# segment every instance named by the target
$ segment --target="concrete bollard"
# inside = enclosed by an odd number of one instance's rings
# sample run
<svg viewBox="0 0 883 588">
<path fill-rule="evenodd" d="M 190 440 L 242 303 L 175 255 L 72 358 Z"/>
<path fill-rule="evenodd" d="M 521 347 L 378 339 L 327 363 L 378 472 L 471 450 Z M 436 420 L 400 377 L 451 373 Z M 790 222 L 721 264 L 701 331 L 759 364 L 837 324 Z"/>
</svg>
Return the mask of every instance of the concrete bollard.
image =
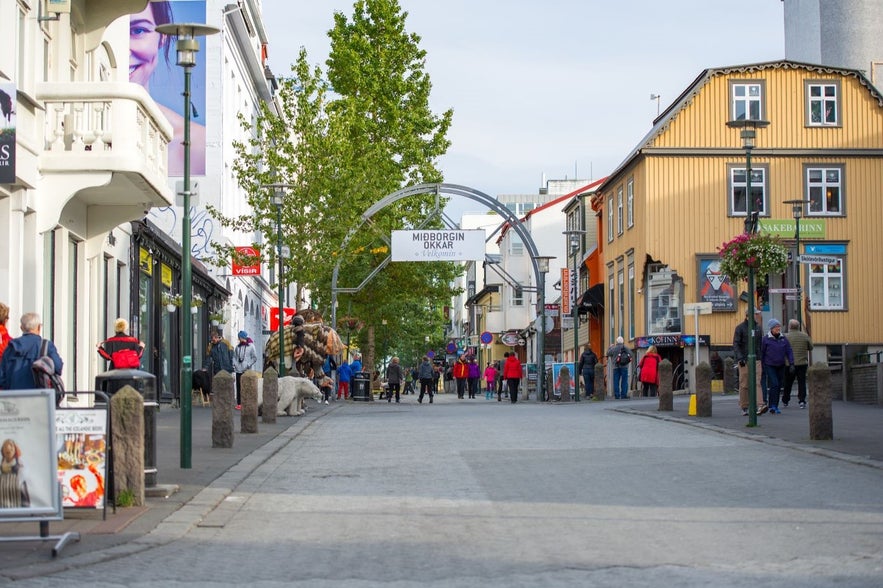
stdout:
<svg viewBox="0 0 883 588">
<path fill-rule="evenodd" d="M 673 367 L 671 362 L 667 359 L 663 359 L 659 364 L 659 381 L 658 392 L 659 396 L 658 411 L 673 411 L 673 400 L 672 377 Z"/>
<path fill-rule="evenodd" d="M 593 398 L 597 401 L 603 401 L 606 399 L 607 391 L 604 377 L 605 369 L 603 365 L 600 362 L 595 365 L 594 374 L 594 393 Z"/>
<path fill-rule="evenodd" d="M 696 416 L 701 417 L 712 417 L 712 404 L 711 383 L 713 375 L 713 371 L 709 363 L 702 361 L 696 367 L 696 399 L 697 407 Z"/>
<path fill-rule="evenodd" d="M 212 448 L 233 448 L 233 418 L 234 396 L 234 376 L 223 370 L 214 375 L 212 388 L 213 392 L 212 413 Z"/>
<path fill-rule="evenodd" d="M 262 394 L 262 421 L 266 424 L 275 424 L 277 420 L 278 396 L 278 372 L 272 367 L 266 370 L 263 375 Z"/>
<path fill-rule="evenodd" d="M 110 398 L 111 416 L 111 443 L 113 459 L 114 491 L 113 502 L 117 505 L 120 491 L 127 490 L 133 494 L 133 506 L 143 506 L 145 501 L 144 462 L 144 403 L 141 394 L 127 384 Z"/>
<path fill-rule="evenodd" d="M 818 362 L 808 368 L 807 373 L 810 439 L 815 440 L 833 440 L 832 395 L 830 385 L 830 373 L 828 365 L 824 363 Z"/>
<path fill-rule="evenodd" d="M 738 393 L 738 371 L 736 363 L 731 357 L 727 357 L 724 361 L 724 374 L 723 385 L 725 394 Z"/>
<path fill-rule="evenodd" d="M 242 390 L 240 392 L 241 402 L 240 425 L 240 432 L 244 434 L 251 433 L 258 433 L 258 425 L 257 390 L 259 374 L 251 370 L 247 370 L 243 375 L 241 379 Z"/>
<path fill-rule="evenodd" d="M 561 402 L 570 402 L 572 389 L 571 374 L 568 365 L 564 365 L 559 369 L 558 379 L 560 398 Z"/>
</svg>

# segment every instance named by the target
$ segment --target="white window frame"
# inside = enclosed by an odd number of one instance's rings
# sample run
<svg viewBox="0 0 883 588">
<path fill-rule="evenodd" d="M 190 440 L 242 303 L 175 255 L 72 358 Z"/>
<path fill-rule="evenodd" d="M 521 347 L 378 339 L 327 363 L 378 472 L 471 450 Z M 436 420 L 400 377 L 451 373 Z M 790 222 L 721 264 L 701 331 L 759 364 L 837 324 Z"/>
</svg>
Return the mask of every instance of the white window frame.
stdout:
<svg viewBox="0 0 883 588">
<path fill-rule="evenodd" d="M 627 184 L 627 227 L 631 229 L 634 225 L 634 179 L 629 177 Z"/>
<path fill-rule="evenodd" d="M 624 207 L 623 188 L 621 184 L 617 189 L 617 235 L 622 235 L 624 231 Z"/>
<path fill-rule="evenodd" d="M 524 245 L 522 241 L 519 236 L 512 231 L 510 235 L 509 246 L 509 252 L 511 256 L 522 256 L 524 253 Z"/>
<path fill-rule="evenodd" d="M 635 268 L 633 259 L 630 256 L 628 263 L 628 281 L 629 303 L 629 340 L 633 340 L 636 336 L 636 307 L 635 303 L 636 295 L 636 291 Z"/>
<path fill-rule="evenodd" d="M 841 127 L 840 89 L 838 81 L 829 80 L 819 80 L 813 81 L 807 80 L 805 84 L 806 114 L 806 126 L 815 127 Z M 819 119 L 813 119 L 817 115 Z"/>
<path fill-rule="evenodd" d="M 807 216 L 845 216 L 844 185 L 844 166 L 838 165 L 821 166 L 817 165 L 805 165 L 805 188 L 806 200 L 810 202 L 807 208 Z M 829 194 L 831 190 L 837 190 L 837 210 L 831 210 Z M 813 180 L 813 175 L 820 172 L 820 179 Z M 836 172 L 836 178 L 832 177 L 832 172 Z"/>
<path fill-rule="evenodd" d="M 763 80 L 731 80 L 730 85 L 730 120 L 763 120 L 765 112 L 765 84 Z"/>
<path fill-rule="evenodd" d="M 740 187 L 744 193 L 746 186 L 746 167 L 742 165 L 728 165 L 728 208 L 730 216 L 747 216 L 747 197 L 744 208 L 736 209 L 736 189 Z M 768 166 L 764 165 L 752 166 L 752 193 L 760 192 L 760 207 L 753 207 L 753 211 L 762 217 L 768 216 L 768 193 L 767 186 L 769 181 L 768 176 Z M 743 178 L 737 181 L 739 174 Z"/>
<path fill-rule="evenodd" d="M 615 305 L 613 302 L 615 299 L 615 293 L 614 270 L 612 263 L 608 268 L 608 285 L 609 293 L 608 297 L 609 333 L 609 340 L 611 343 L 616 340 L 615 319 Z"/>
<path fill-rule="evenodd" d="M 839 258 L 837 264 L 810 264 L 808 267 L 810 307 L 813 310 L 831 310 L 838 311 L 847 310 L 845 286 L 845 257 L 837 256 Z"/>
<path fill-rule="evenodd" d="M 524 290 L 521 288 L 513 286 L 510 291 L 510 306 L 515 307 L 522 307 L 524 304 Z"/>
<path fill-rule="evenodd" d="M 617 282 L 619 290 L 618 297 L 618 302 L 617 306 L 618 310 L 618 320 L 619 328 L 618 330 L 619 336 L 625 336 L 625 282 L 624 269 L 620 266 L 617 276 Z"/>
<path fill-rule="evenodd" d="M 614 239 L 614 217 L 613 200 L 612 196 L 607 199 L 608 219 L 608 242 L 612 242 Z"/>
</svg>

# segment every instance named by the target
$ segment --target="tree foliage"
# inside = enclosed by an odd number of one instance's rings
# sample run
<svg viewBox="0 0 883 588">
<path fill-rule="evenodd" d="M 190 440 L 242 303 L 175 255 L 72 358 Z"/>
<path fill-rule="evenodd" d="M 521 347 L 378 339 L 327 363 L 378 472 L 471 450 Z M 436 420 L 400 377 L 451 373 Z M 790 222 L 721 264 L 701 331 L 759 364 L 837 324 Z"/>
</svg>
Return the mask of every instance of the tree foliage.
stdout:
<svg viewBox="0 0 883 588">
<path fill-rule="evenodd" d="M 420 36 L 406 31 L 407 15 L 396 0 L 356 0 L 351 18 L 341 12 L 335 13 L 329 34 L 331 48 L 325 69 L 309 65 L 307 53 L 302 48 L 288 78 L 281 79 L 275 105 L 265 105 L 254 121 L 241 119 L 252 139 L 236 145 L 237 157 L 233 170 L 238 182 L 248 191 L 251 214 L 233 218 L 211 210 L 223 225 L 254 234 L 269 260 L 275 260 L 277 214 L 281 216 L 282 240 L 291 250 L 292 260 L 287 265 L 283 283 L 297 283 L 299 292 L 306 290 L 322 312 L 330 316 L 332 269 L 340 262 L 340 287 L 357 287 L 385 257 L 391 230 L 441 225 L 434 195 L 407 198 L 385 208 L 360 230 L 362 213 L 379 199 L 408 185 L 439 182 L 443 179 L 437 163 L 450 144 L 446 136 L 452 120 L 452 109 L 436 116 L 429 107 L 431 80 L 424 70 L 426 54 L 419 46 Z M 386 317 L 388 328 L 419 329 L 441 333 L 441 308 L 451 297 L 450 283 L 460 269 L 450 263 L 388 264 L 367 286 L 344 303 L 369 326 L 380 326 Z M 267 184 L 288 184 L 282 209 L 274 208 Z"/>
</svg>

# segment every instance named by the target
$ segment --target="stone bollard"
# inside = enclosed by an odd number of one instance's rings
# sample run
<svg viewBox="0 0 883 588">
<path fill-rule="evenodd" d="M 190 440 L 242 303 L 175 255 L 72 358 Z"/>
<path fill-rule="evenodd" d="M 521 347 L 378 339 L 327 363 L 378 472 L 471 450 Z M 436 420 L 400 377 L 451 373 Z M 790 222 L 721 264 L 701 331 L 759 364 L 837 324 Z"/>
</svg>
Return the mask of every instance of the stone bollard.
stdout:
<svg viewBox="0 0 883 588">
<path fill-rule="evenodd" d="M 229 373 L 222 370 L 215 375 L 213 380 L 212 425 L 212 448 L 233 448 L 233 418 L 234 396 L 234 377 Z"/>
<path fill-rule="evenodd" d="M 696 373 L 695 377 L 696 381 L 696 416 L 701 417 L 712 417 L 712 403 L 711 384 L 713 371 L 709 363 L 702 361 L 696 367 Z"/>
<path fill-rule="evenodd" d="M 724 361 L 724 376 L 723 385 L 725 394 L 738 393 L 738 383 L 739 377 L 737 364 L 731 357 L 727 357 Z"/>
<path fill-rule="evenodd" d="M 241 376 L 241 383 L 242 389 L 240 392 L 241 402 L 240 425 L 240 432 L 244 434 L 249 433 L 258 433 L 258 423 L 257 390 L 259 374 L 252 370 L 248 370 Z"/>
<path fill-rule="evenodd" d="M 667 359 L 663 359 L 659 364 L 658 370 L 659 376 L 658 396 L 659 395 L 658 411 L 673 411 L 673 400 L 672 377 L 673 367 L 671 362 Z"/>
<path fill-rule="evenodd" d="M 593 398 L 597 401 L 601 401 L 605 400 L 607 393 L 604 375 L 604 367 L 600 362 L 595 364 L 594 373 L 594 393 Z"/>
<path fill-rule="evenodd" d="M 145 502 L 144 462 L 144 403 L 141 394 L 127 384 L 110 398 L 111 418 L 111 443 L 113 459 L 114 491 L 113 502 L 118 505 L 118 498 L 121 491 L 126 490 L 133 494 L 133 506 L 142 506 Z"/>
<path fill-rule="evenodd" d="M 278 372 L 272 367 L 266 370 L 263 375 L 262 394 L 262 421 L 267 424 L 275 424 L 277 421 L 278 397 Z"/>
<path fill-rule="evenodd" d="M 558 379 L 560 395 L 560 400 L 563 402 L 571 402 L 571 397 L 572 387 L 571 376 L 569 366 L 564 365 L 559 369 Z"/>
<path fill-rule="evenodd" d="M 821 362 L 817 362 L 808 368 L 807 375 L 809 413 L 810 440 L 833 440 L 832 394 L 830 386 L 830 373 L 828 365 Z"/>
</svg>

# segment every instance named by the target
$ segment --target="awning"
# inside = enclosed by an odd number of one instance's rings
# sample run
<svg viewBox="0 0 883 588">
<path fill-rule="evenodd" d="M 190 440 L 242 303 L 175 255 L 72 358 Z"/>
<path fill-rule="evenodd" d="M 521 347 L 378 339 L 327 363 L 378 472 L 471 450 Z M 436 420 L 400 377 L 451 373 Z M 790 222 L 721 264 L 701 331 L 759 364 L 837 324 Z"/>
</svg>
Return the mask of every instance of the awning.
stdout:
<svg viewBox="0 0 883 588">
<path fill-rule="evenodd" d="M 579 297 L 578 314 L 591 314 L 598 316 L 603 312 L 604 306 L 604 284 L 600 283 L 592 286 Z"/>
</svg>

